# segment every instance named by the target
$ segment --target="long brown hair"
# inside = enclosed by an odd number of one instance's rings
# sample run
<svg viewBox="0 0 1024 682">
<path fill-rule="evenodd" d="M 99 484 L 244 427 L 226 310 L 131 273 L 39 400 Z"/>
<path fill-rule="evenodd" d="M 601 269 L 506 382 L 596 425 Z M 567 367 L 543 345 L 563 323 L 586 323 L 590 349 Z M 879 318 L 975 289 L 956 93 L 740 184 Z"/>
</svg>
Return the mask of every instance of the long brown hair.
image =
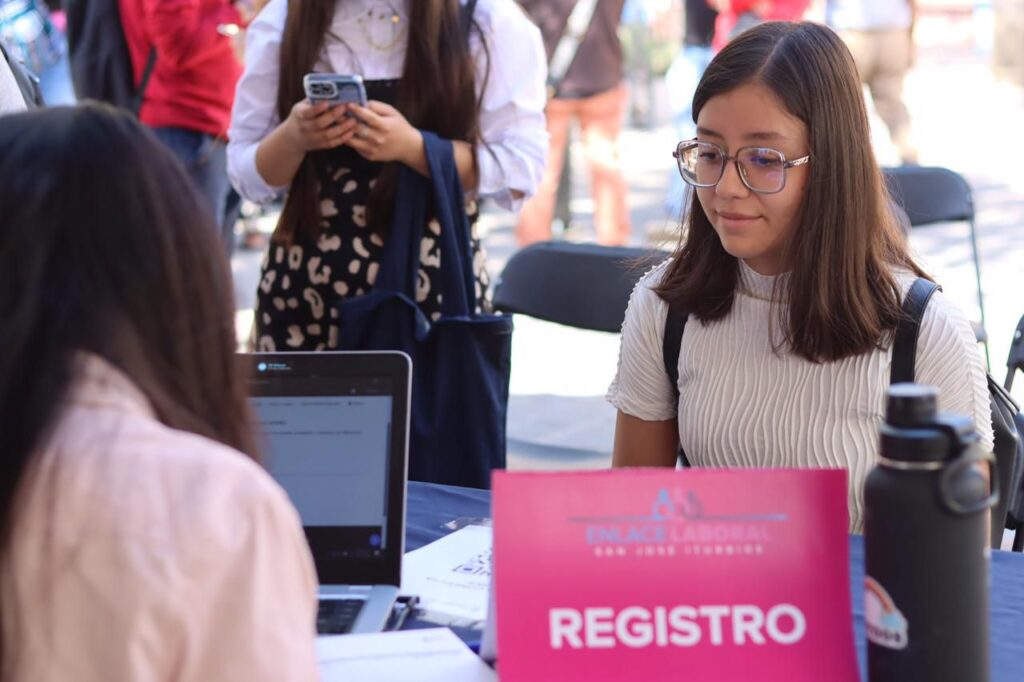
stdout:
<svg viewBox="0 0 1024 682">
<path fill-rule="evenodd" d="M 788 351 L 813 362 L 825 362 L 855 356 L 885 345 L 901 315 L 901 292 L 892 271 L 895 266 L 926 276 L 909 255 L 905 238 L 889 202 L 884 182 L 871 148 L 867 115 L 860 82 L 851 54 L 836 34 L 826 27 L 811 23 L 768 22 L 750 29 L 728 44 L 712 61 L 698 84 L 693 101 L 694 122 L 709 99 L 749 83 L 759 83 L 774 92 L 788 112 L 808 126 L 810 151 L 809 177 L 798 222 L 788 253 L 792 268 L 783 297 L 789 308 L 776 308 Z M 699 201 L 693 200 L 684 222 L 685 233 L 657 293 L 675 310 L 694 314 L 704 324 L 720 319 L 731 311 L 739 276 L 737 259 L 725 251 Z"/>
<path fill-rule="evenodd" d="M 414 127 L 431 131 L 444 138 L 478 144 L 480 99 L 476 96 L 476 65 L 469 48 L 467 30 L 480 30 L 475 21 L 465 21 L 459 0 L 411 0 L 407 48 L 396 107 Z M 302 82 L 304 75 L 313 70 L 322 53 L 337 3 L 345 0 L 290 0 L 280 51 L 280 77 L 276 105 L 280 120 L 284 120 L 295 104 L 305 98 Z M 317 171 L 325 156 L 322 151 L 307 154 L 293 180 L 274 237 L 275 241 L 288 243 L 297 235 L 313 241 L 322 230 L 318 196 Z M 390 220 L 398 170 L 397 161 L 385 164 L 370 194 L 368 212 L 369 226 L 379 233 L 384 231 Z"/>
<path fill-rule="evenodd" d="M 235 338 L 232 280 L 216 227 L 181 164 L 131 114 L 105 106 L 90 104 L 5 116 L 0 124 L 0 318 L 4 322 L 0 359 L 0 469 L 0 560 L 6 559 L 12 530 L 17 523 L 16 496 L 26 472 L 59 420 L 82 350 L 99 357 L 125 373 L 147 398 L 158 420 L 170 427 L 199 434 L 256 456 L 254 432 L 241 371 L 234 360 Z M 17 652 L 10 645 L 13 631 L 0 631 L 0 680 Z M 11 604 L 0 604 L 0 621 L 9 622 Z"/>
</svg>

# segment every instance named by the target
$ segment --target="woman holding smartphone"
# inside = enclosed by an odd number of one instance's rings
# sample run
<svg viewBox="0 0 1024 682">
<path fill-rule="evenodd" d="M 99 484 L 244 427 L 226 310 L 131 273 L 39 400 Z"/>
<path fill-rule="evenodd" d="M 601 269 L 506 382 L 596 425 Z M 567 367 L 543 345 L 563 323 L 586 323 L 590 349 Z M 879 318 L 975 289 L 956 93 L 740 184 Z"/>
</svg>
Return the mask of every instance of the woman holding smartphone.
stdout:
<svg viewBox="0 0 1024 682">
<path fill-rule="evenodd" d="M 242 195 L 263 202 L 285 191 L 285 205 L 266 258 L 257 295 L 255 348 L 262 351 L 317 350 L 334 347 L 338 338 L 335 304 L 342 298 L 363 294 L 373 288 L 392 213 L 398 163 L 427 174 L 420 129 L 452 140 L 460 179 L 467 192 L 467 213 L 475 226 L 476 198 L 491 198 L 513 210 L 538 186 L 548 145 L 544 121 L 546 61 L 539 32 L 511 0 L 334 0 L 271 0 L 248 29 L 245 71 L 238 88 L 229 136 L 228 163 L 231 180 Z M 308 101 L 303 86 L 303 77 L 312 72 L 361 75 L 368 95 L 367 106 Z M 430 221 L 417 251 L 421 257 L 416 300 L 428 317 L 439 316 L 438 269 L 441 257 L 437 222 Z M 479 309 L 488 307 L 488 283 L 481 246 L 474 230 L 472 242 Z"/>
</svg>

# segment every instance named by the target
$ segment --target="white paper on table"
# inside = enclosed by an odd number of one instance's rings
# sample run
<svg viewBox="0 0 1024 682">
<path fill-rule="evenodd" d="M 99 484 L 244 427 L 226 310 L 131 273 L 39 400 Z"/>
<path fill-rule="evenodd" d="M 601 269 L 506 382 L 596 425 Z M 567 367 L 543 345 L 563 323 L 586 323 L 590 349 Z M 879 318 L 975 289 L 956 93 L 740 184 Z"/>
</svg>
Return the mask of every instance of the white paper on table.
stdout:
<svg viewBox="0 0 1024 682">
<path fill-rule="evenodd" d="M 493 536 L 491 527 L 470 525 L 412 552 L 407 553 L 403 558 L 401 593 L 419 596 L 419 609 L 446 614 L 481 622 L 486 618 L 491 581 Z"/>
<path fill-rule="evenodd" d="M 479 658 L 448 628 L 425 629 L 367 634 L 357 634 L 319 637 L 316 644 L 317 658 L 322 682 L 497 682 L 496 674 Z"/>
<path fill-rule="evenodd" d="M 494 588 L 493 571 L 492 576 L 488 606 L 487 616 L 483 630 L 479 654 L 482 659 L 489 662 L 497 661 L 498 653 L 496 615 L 496 592 Z"/>
</svg>

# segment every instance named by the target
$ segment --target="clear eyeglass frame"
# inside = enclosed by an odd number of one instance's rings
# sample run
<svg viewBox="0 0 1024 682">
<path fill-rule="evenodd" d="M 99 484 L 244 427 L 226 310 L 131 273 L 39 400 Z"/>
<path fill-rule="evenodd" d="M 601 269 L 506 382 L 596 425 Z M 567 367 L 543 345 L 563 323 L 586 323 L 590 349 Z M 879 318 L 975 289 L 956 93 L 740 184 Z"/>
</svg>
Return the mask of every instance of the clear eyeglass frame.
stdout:
<svg viewBox="0 0 1024 682">
<path fill-rule="evenodd" d="M 730 161 L 736 166 L 738 174 L 743 184 L 753 192 L 761 194 L 773 194 L 781 192 L 785 187 L 787 175 L 786 171 L 790 168 L 805 165 L 810 161 L 810 154 L 791 160 L 787 160 L 784 153 L 774 148 L 761 146 L 745 146 L 737 150 L 735 155 L 729 156 L 719 144 L 690 139 L 679 142 L 672 154 L 676 161 L 678 170 L 683 180 L 689 185 L 700 188 L 716 187 L 724 176 L 727 165 Z M 744 152 L 750 150 L 761 150 L 775 154 L 781 159 L 783 172 L 777 189 L 760 189 L 751 185 L 746 168 L 739 161 Z M 690 178 L 684 168 L 684 156 L 687 151 L 701 146 L 712 147 L 720 153 L 722 158 L 720 171 L 714 182 L 706 183 L 698 183 L 695 178 Z"/>
</svg>

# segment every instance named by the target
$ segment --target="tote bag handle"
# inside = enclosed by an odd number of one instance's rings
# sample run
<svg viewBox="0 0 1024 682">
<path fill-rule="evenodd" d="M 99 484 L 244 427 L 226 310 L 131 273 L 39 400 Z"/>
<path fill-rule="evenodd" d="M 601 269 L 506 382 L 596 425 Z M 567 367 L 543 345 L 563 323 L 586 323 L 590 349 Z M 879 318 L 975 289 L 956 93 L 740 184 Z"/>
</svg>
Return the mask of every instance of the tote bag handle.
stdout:
<svg viewBox="0 0 1024 682">
<path fill-rule="evenodd" d="M 421 242 L 431 203 L 440 228 L 441 313 L 446 317 L 470 316 L 475 308 L 475 290 L 469 234 L 468 220 L 465 214 L 463 190 L 455 162 L 452 142 L 424 130 L 423 134 L 425 154 L 431 176 L 426 178 L 404 164 L 400 170 L 395 196 L 393 217 L 375 286 L 376 290 L 401 293 L 414 302 L 419 273 Z"/>
</svg>

